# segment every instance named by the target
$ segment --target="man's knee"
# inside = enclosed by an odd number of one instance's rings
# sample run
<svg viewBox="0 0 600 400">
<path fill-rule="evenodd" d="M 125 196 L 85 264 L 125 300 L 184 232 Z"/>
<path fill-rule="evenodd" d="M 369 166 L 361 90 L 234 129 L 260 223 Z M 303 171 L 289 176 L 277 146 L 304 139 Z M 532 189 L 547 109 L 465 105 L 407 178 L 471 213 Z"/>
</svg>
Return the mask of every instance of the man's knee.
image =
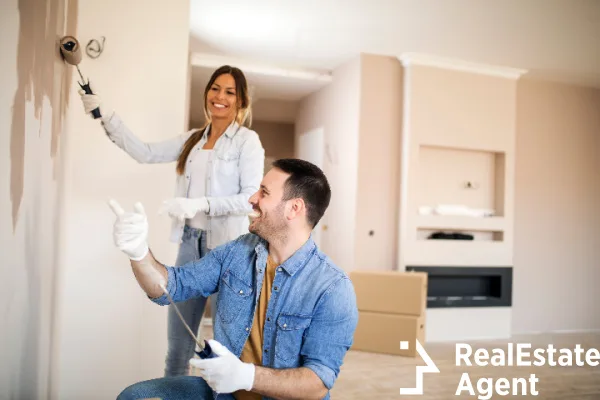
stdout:
<svg viewBox="0 0 600 400">
<path fill-rule="evenodd" d="M 134 384 L 128 387 L 121 392 L 116 400 L 133 400 L 159 398 L 164 399 L 181 399 L 208 400 L 213 398 L 213 392 L 202 378 L 194 376 L 181 376 L 177 377 L 172 377 L 155 379 Z"/>
<path fill-rule="evenodd" d="M 141 393 L 141 385 L 145 382 L 140 382 L 142 383 L 137 383 L 130 386 L 125 389 L 118 395 L 117 400 L 135 400 L 142 399 L 146 396 Z"/>
</svg>

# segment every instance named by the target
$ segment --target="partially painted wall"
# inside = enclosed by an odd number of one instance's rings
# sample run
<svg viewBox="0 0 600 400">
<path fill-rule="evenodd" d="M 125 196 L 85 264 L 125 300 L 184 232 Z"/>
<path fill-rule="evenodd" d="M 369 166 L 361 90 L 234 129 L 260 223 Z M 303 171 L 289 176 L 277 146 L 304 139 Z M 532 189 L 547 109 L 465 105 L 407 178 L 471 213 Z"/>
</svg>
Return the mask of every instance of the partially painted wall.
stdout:
<svg viewBox="0 0 600 400">
<path fill-rule="evenodd" d="M 3 261 L 1 269 L 5 300 L 0 315 L 2 322 L 0 349 L 0 397 L 14 399 L 47 398 L 49 389 L 55 278 L 57 269 L 58 225 L 58 200 L 61 184 L 61 139 L 72 79 L 72 68 L 63 62 L 57 45 L 59 37 L 76 33 L 77 0 L 11 0 L 3 2 L 1 16 L 2 33 L 0 37 L 1 48 L 0 103 L 0 221 L 0 251 Z"/>
<path fill-rule="evenodd" d="M 17 87 L 14 93 L 11 124 L 10 149 L 10 186 L 12 223 L 14 232 L 18 221 L 20 208 L 23 201 L 25 169 L 25 135 L 28 115 L 26 115 L 27 105 L 31 104 L 35 121 L 49 120 L 51 125 L 49 132 L 39 132 L 40 136 L 46 133 L 50 134 L 50 156 L 53 160 L 53 179 L 57 179 L 57 154 L 60 136 L 68 102 L 73 68 L 69 68 L 62 60 L 57 42 L 67 32 L 75 32 L 76 26 L 77 0 L 19 0 L 17 5 L 19 26 L 17 41 L 16 67 L 17 77 Z M 2 40 L 11 41 L 10 35 Z M 10 18 L 10 14 L 4 14 L 6 18 Z"/>
</svg>

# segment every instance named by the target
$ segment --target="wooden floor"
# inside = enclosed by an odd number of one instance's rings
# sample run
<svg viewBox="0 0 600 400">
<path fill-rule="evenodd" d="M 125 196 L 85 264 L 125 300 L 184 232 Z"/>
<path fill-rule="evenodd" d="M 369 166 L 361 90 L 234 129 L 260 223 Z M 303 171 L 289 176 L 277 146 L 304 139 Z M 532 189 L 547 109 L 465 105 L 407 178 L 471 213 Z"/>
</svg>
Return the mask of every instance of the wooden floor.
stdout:
<svg viewBox="0 0 600 400">
<path fill-rule="evenodd" d="M 410 399 L 420 400 L 473 399 L 483 400 L 490 399 L 522 399 L 526 398 L 560 400 L 600 400 L 600 367 L 552 367 L 548 366 L 538 367 L 476 367 L 455 366 L 455 343 L 434 343 L 425 345 L 425 349 L 439 369 L 441 373 L 424 375 L 424 394 L 420 396 L 400 396 L 400 387 L 415 387 L 415 366 L 426 364 L 419 358 L 411 358 L 354 351 L 348 353 L 341 371 L 331 394 L 332 400 L 355 400 Z M 590 348 L 600 349 L 600 333 L 590 333 L 517 336 L 510 339 L 511 343 L 531 343 L 532 349 L 547 348 L 550 343 L 556 348 L 566 348 L 573 349 L 577 343 L 586 350 Z M 536 386 L 539 395 L 497 396 L 488 397 L 482 392 L 477 394 L 477 381 L 481 378 L 508 378 L 528 378 L 534 373 L 539 380 Z M 465 391 L 460 396 L 455 395 L 464 372 L 469 374 L 476 395 L 472 396 Z M 484 348 L 490 350 L 496 348 L 506 349 L 506 344 L 510 341 L 486 341 L 484 342 L 468 342 L 474 350 Z"/>
<path fill-rule="evenodd" d="M 477 399 L 477 396 L 471 396 L 465 391 L 459 396 L 455 396 L 463 373 L 468 372 L 475 391 L 477 391 L 477 379 L 482 378 L 529 378 L 530 374 L 535 374 L 539 380 L 536 386 L 539 396 L 503 396 L 493 395 L 491 399 L 506 398 L 521 398 L 579 400 L 600 400 L 600 366 L 594 367 L 499 367 L 456 367 L 455 362 L 455 344 L 426 344 L 425 349 L 440 370 L 440 374 L 424 374 L 424 396 L 400 396 L 399 391 L 400 387 L 415 387 L 415 366 L 425 364 L 420 358 L 416 359 L 354 351 L 349 352 L 332 393 L 332 399 L 348 400 L 361 399 L 391 399 L 410 398 L 428 400 L 457 399 Z M 524 336 L 512 338 L 512 343 L 531 343 L 533 348 L 546 348 L 551 343 L 556 348 L 573 348 L 578 343 L 586 350 L 591 347 L 600 349 L 600 333 L 588 334 L 571 334 Z M 474 349 L 483 348 L 490 350 L 494 348 L 506 348 L 506 340 L 496 342 L 469 342 Z"/>
</svg>

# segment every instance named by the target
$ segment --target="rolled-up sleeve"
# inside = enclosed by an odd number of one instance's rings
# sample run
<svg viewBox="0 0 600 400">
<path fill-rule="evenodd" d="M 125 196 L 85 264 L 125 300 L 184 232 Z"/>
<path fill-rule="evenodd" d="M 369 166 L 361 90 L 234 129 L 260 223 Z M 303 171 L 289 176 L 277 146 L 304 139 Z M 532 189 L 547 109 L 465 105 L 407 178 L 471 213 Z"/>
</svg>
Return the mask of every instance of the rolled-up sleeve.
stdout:
<svg viewBox="0 0 600 400">
<path fill-rule="evenodd" d="M 216 248 L 200 259 L 189 263 L 180 267 L 175 267 L 167 266 L 168 281 L 166 287 L 174 302 L 179 302 L 199 297 L 207 297 L 218 291 L 218 285 L 224 262 L 228 255 L 236 245 L 237 241 L 232 241 L 220 246 Z M 166 295 L 156 298 L 150 300 L 161 305 L 168 305 L 169 301 Z"/>
<path fill-rule="evenodd" d="M 307 332 L 301 352 L 302 360 L 302 366 L 310 369 L 320 378 L 327 389 L 331 389 L 337 378 L 345 356 L 352 345 L 354 334 L 358 321 L 358 313 L 355 293 L 352 283 L 347 277 L 342 277 L 330 287 L 318 305 Z"/>
</svg>

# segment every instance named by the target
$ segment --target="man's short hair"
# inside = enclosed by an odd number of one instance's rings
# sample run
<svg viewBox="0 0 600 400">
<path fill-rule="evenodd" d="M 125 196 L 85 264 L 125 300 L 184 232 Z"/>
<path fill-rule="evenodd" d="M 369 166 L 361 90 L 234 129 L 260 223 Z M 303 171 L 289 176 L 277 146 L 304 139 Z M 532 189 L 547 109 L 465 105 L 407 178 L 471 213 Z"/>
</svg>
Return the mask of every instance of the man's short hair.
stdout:
<svg viewBox="0 0 600 400">
<path fill-rule="evenodd" d="M 327 178 L 321 169 L 315 165 L 307 161 L 299 159 L 280 159 L 273 162 L 272 166 L 290 175 L 285 182 L 283 198 L 284 201 L 296 198 L 302 198 L 307 209 L 307 220 L 309 224 L 313 228 L 317 225 L 328 207 L 331 199 L 331 190 Z"/>
</svg>

